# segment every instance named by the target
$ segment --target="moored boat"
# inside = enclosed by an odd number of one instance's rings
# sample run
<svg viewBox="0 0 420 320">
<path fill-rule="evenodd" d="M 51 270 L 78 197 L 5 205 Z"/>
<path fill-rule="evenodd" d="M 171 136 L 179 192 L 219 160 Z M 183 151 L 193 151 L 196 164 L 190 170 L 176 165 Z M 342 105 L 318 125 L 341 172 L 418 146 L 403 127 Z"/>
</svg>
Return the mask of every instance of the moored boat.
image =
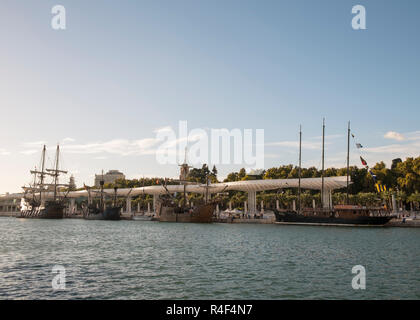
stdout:
<svg viewBox="0 0 420 320">
<path fill-rule="evenodd" d="M 213 218 L 213 214 L 216 207 L 216 203 L 207 203 L 196 205 L 191 208 L 185 207 L 179 207 L 173 202 L 168 199 L 160 199 L 157 203 L 156 214 L 156 218 L 161 222 L 180 222 L 203 223 L 211 223 Z"/>
<path fill-rule="evenodd" d="M 88 208 L 88 212 L 83 216 L 84 219 L 89 220 L 121 220 L 121 214 L 120 216 L 121 208 L 122 207 L 108 207 L 103 210 L 98 209 L 95 207 L 90 207 L 92 208 Z"/>
<path fill-rule="evenodd" d="M 89 204 L 84 209 L 83 215 L 83 219 L 90 220 L 121 220 L 121 208 L 123 207 L 117 205 L 117 189 L 115 186 L 114 191 L 115 191 L 114 198 L 112 206 L 107 207 L 105 201 L 104 186 L 103 171 L 102 173 L 102 178 L 100 181 L 100 191 L 91 190 L 91 189 L 85 186 L 88 192 L 88 200 Z M 100 198 L 99 202 L 97 206 L 91 203 L 92 199 L 91 193 L 100 193 Z"/>
<path fill-rule="evenodd" d="M 310 225 L 357 226 L 383 226 L 390 221 L 393 217 L 388 211 L 381 207 L 371 208 L 359 206 L 347 205 L 337 205 L 332 209 L 305 209 L 300 212 L 283 210 L 274 210 L 276 218 L 276 222 L 280 224 L 297 224 Z"/>
<path fill-rule="evenodd" d="M 186 188 L 188 184 L 198 184 L 188 180 L 190 167 L 187 163 L 187 153 L 186 151 L 184 163 L 180 165 L 180 172 L 179 183 L 183 185 L 183 197 L 182 204 L 178 205 L 174 198 L 170 193 L 166 186 L 166 180 L 163 186 L 168 194 L 162 195 L 158 200 L 156 206 L 156 217 L 153 219 L 162 222 L 178 222 L 201 223 L 209 223 L 213 222 L 213 216 L 217 203 L 216 198 L 209 202 L 209 178 L 206 176 L 206 183 L 203 187 L 205 191 L 205 196 L 202 203 L 191 206 L 187 205 Z"/>
<path fill-rule="evenodd" d="M 51 219 L 62 219 L 64 215 L 65 206 L 62 202 L 56 201 L 46 201 L 44 206 L 38 205 L 34 206 L 30 206 L 21 210 L 18 216 L 20 218 L 28 218 Z"/>
<path fill-rule="evenodd" d="M 299 138 L 299 162 L 298 175 L 299 179 L 298 196 L 298 210 L 283 210 L 275 209 L 274 212 L 276 219 L 276 223 L 281 224 L 321 225 L 346 226 L 384 226 L 394 217 L 386 207 L 369 207 L 357 205 L 349 205 L 349 187 L 350 183 L 349 166 L 350 140 L 350 122 L 348 123 L 347 138 L 347 177 L 346 190 L 347 194 L 346 201 L 347 205 L 338 205 L 332 206 L 331 199 L 329 203 L 324 200 L 324 157 L 325 125 L 325 119 L 323 120 L 322 141 L 322 166 L 321 175 L 322 181 L 321 190 L 321 208 L 302 208 L 301 203 L 301 190 L 300 186 L 301 172 L 301 158 L 302 132 L 300 127 Z"/>
<path fill-rule="evenodd" d="M 64 216 L 65 206 L 64 202 L 65 196 L 60 199 L 58 187 L 60 186 L 68 186 L 65 184 L 59 184 L 58 178 L 61 173 L 67 173 L 67 171 L 59 170 L 59 146 L 57 145 L 55 164 L 55 169 L 45 169 L 46 147 L 44 144 L 41 159 L 41 167 L 39 171 L 36 168 L 30 172 L 34 175 L 33 183 L 28 187 L 23 187 L 25 194 L 21 202 L 21 210 L 17 217 L 20 218 L 56 219 L 62 219 Z M 45 183 L 45 177 L 49 176 L 53 178 L 53 183 Z"/>
</svg>

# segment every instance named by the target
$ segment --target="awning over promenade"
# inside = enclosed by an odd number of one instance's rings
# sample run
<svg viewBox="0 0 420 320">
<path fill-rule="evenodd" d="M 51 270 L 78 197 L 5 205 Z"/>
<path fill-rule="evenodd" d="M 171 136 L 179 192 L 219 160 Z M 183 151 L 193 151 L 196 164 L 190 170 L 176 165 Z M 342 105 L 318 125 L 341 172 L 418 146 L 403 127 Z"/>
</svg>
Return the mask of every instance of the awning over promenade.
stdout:
<svg viewBox="0 0 420 320">
<path fill-rule="evenodd" d="M 264 180 L 250 180 L 211 184 L 208 188 L 208 193 L 215 193 L 234 190 L 237 191 L 252 192 L 272 190 L 288 188 L 298 188 L 298 179 L 266 179 Z M 167 185 L 166 187 L 158 185 L 156 186 L 151 186 L 135 188 L 125 188 L 117 189 L 117 196 L 135 196 L 143 194 L 158 195 L 167 193 L 167 189 L 171 193 L 180 192 L 184 192 L 184 185 Z M 340 176 L 336 177 L 324 177 L 324 189 L 329 191 L 346 187 L 347 176 Z M 321 190 L 322 182 L 322 178 L 301 178 L 301 189 Z M 202 194 L 206 193 L 207 187 L 203 184 L 192 184 L 185 187 L 186 192 L 200 193 Z M 88 193 L 85 189 L 78 191 L 70 191 L 66 197 L 71 198 L 87 197 Z M 3 199 L 15 199 L 23 197 L 23 193 L 14 193 L 10 194 L 0 195 L 0 201 Z M 104 192 L 110 195 L 114 195 L 114 189 L 105 189 Z M 52 197 L 54 193 L 51 192 L 42 194 L 47 198 Z M 60 193 L 61 197 L 65 193 Z"/>
</svg>

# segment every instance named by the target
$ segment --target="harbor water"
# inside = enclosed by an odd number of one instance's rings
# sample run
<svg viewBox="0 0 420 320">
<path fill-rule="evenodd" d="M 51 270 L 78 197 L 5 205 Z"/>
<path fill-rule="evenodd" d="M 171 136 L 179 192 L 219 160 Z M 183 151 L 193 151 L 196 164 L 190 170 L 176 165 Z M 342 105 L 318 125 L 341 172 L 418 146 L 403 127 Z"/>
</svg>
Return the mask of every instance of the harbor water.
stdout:
<svg viewBox="0 0 420 320">
<path fill-rule="evenodd" d="M 2 217 L 0 221 L 0 299 L 420 299 L 420 228 L 332 227 L 264 225 L 240 224 L 208 224 L 164 223 L 145 221 L 88 221 L 79 219 L 45 220 Z M 352 288 L 352 267 L 362 265 L 366 271 L 366 288 L 357 290 Z M 56 274 L 51 271 L 55 265 L 63 266 L 65 271 L 65 289 L 57 290 L 52 289 L 52 282 Z"/>
</svg>

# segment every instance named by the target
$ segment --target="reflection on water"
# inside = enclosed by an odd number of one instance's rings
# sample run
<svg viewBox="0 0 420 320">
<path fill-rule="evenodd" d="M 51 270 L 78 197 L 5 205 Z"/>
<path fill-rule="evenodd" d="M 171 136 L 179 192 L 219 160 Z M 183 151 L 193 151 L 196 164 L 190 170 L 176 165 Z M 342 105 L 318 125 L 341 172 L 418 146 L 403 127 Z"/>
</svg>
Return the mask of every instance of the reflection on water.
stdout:
<svg viewBox="0 0 420 320">
<path fill-rule="evenodd" d="M 5 299 L 84 299 L 255 299 L 332 299 L 420 299 L 420 229 L 400 228 L 369 228 L 260 225 L 162 223 L 142 221 L 120 221 L 48 220 L 0 218 L 0 298 Z M 50 271 L 54 265 L 63 265 L 66 269 L 66 291 L 52 291 L 51 281 L 55 275 Z M 352 276 L 351 270 L 354 265 L 363 265 L 366 269 L 366 290 L 353 290 L 351 284 Z"/>
</svg>

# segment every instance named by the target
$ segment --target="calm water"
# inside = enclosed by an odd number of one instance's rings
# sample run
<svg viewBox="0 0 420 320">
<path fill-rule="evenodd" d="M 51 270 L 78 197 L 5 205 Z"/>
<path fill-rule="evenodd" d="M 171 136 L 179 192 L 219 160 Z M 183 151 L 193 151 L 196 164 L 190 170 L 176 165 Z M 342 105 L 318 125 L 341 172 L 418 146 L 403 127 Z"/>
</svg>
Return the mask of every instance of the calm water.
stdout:
<svg viewBox="0 0 420 320">
<path fill-rule="evenodd" d="M 307 227 L 299 226 L 214 224 L 210 225 L 131 221 L 89 221 L 70 219 L 56 221 L 7 218 L 0 218 L 0 298 L 5 299 L 79 299 L 83 298 L 98 299 L 295 299 L 300 298 L 345 299 L 420 299 L 420 229 L 400 228 Z M 54 275 L 51 270 L 54 265 L 63 265 L 66 269 L 66 291 L 53 291 L 50 284 Z M 355 265 L 363 265 L 366 269 L 366 290 L 353 290 L 351 286 L 352 275 L 351 268 Z"/>
</svg>

